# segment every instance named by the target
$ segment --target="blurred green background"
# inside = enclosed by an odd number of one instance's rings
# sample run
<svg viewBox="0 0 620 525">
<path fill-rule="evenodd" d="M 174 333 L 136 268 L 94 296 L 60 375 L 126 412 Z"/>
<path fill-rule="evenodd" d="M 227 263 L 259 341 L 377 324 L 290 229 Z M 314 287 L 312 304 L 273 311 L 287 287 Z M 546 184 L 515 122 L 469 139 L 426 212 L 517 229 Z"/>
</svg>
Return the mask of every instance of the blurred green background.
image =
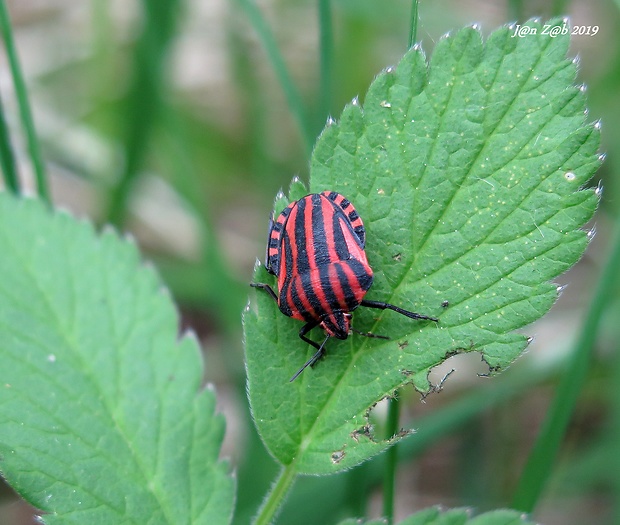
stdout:
<svg viewBox="0 0 620 525">
<path fill-rule="evenodd" d="M 268 218 L 275 193 L 297 175 L 306 180 L 312 143 L 330 114 L 337 118 L 344 104 L 365 92 L 375 74 L 397 61 L 407 48 L 411 2 L 404 0 L 215 0 L 13 0 L 8 2 L 17 46 L 28 89 L 54 204 L 101 224 L 111 223 L 136 238 L 147 260 L 155 262 L 180 307 L 183 328 L 197 331 L 206 355 L 206 381 L 216 385 L 219 405 L 228 422 L 223 456 L 231 458 L 238 482 L 236 524 L 248 523 L 278 471 L 255 433 L 247 407 L 240 320 L 255 259 L 263 257 Z M 509 506 L 525 462 L 584 317 L 608 247 L 613 221 L 620 206 L 620 127 L 620 1 L 513 1 L 437 0 L 420 4 L 417 37 L 429 57 L 437 40 L 448 31 L 475 22 L 485 35 L 506 22 L 566 12 L 574 26 L 598 26 L 596 36 L 573 36 L 570 54 L 580 56 L 579 81 L 588 85 L 589 120 L 602 119 L 605 162 L 592 184 L 604 184 L 603 202 L 596 219 L 597 234 L 581 263 L 557 281 L 569 285 L 550 314 L 525 331 L 535 338 L 527 355 L 501 376 L 484 379 L 485 368 L 476 355 L 458 356 L 433 373 L 435 383 L 454 368 L 441 393 L 423 399 L 411 389 L 404 389 L 403 425 L 420 429 L 400 447 L 401 460 L 397 482 L 397 518 L 428 505 L 472 506 L 481 510 Z M 617 292 L 605 311 L 592 353 L 593 360 L 554 473 L 535 515 L 542 524 L 620 524 L 620 306 Z M 279 523 L 332 524 L 345 517 L 381 515 L 381 458 L 348 472 L 331 478 L 299 479 Z M 5 53 L 0 58 L 0 93 L 21 178 L 34 188 L 33 174 L 21 128 Z M 34 512 L 5 485 L 0 484 L 0 525 L 35 524 Z M 377 426 L 382 426 L 386 408 L 380 405 L 374 412 Z"/>
</svg>

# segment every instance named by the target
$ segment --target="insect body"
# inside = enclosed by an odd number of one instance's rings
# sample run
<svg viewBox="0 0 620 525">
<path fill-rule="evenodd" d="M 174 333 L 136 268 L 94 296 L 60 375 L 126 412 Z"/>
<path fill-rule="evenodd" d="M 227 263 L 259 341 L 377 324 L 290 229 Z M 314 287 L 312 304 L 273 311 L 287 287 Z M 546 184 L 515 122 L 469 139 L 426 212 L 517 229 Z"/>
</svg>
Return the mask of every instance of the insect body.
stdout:
<svg viewBox="0 0 620 525">
<path fill-rule="evenodd" d="M 365 253 L 365 231 L 363 223 L 351 202 L 336 192 L 325 191 L 320 194 L 310 194 L 292 203 L 282 211 L 275 222 L 271 219 L 265 266 L 268 271 L 278 277 L 278 295 L 268 284 L 252 282 L 252 286 L 266 290 L 278 304 L 283 314 L 306 322 L 299 333 L 301 339 L 316 348 L 316 352 L 290 380 L 296 379 L 307 366 L 312 366 L 324 355 L 324 347 L 329 338 L 346 339 L 351 331 L 351 312 L 361 305 L 373 308 L 393 310 L 413 319 L 431 320 L 437 322 L 435 318 L 411 312 L 387 303 L 365 300 L 364 296 L 373 282 L 373 274 Z M 322 328 L 326 335 L 322 343 L 318 344 L 306 337 L 307 332 L 318 326 Z M 370 337 L 382 337 L 367 333 L 357 332 Z"/>
</svg>

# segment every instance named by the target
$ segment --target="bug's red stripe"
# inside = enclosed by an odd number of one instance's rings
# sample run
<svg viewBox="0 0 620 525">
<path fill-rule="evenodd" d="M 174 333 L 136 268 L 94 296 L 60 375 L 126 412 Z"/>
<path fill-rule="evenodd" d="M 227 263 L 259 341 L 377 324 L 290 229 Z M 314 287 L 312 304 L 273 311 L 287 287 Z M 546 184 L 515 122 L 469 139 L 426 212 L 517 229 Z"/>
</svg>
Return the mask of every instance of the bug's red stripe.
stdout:
<svg viewBox="0 0 620 525">
<path fill-rule="evenodd" d="M 335 319 L 334 312 L 349 312 L 357 307 L 372 282 L 372 272 L 367 263 L 362 240 L 353 227 L 349 216 L 356 211 L 349 202 L 337 193 L 326 192 L 307 196 L 290 206 L 278 218 L 272 229 L 271 239 L 279 241 L 272 258 L 278 262 L 279 303 L 281 311 L 287 315 L 299 319 L 321 321 L 328 317 Z"/>
<path fill-rule="evenodd" d="M 331 202 L 321 195 L 315 195 L 311 198 L 313 203 L 312 212 L 312 250 L 309 249 L 308 257 L 310 262 L 312 281 L 311 286 L 318 300 L 320 310 L 315 308 L 315 312 L 331 313 L 335 307 L 339 307 L 340 300 L 335 293 L 329 271 L 331 264 L 337 259 L 334 250 L 334 237 L 330 219 L 334 214 L 336 209 Z"/>
<path fill-rule="evenodd" d="M 350 261 L 342 262 L 339 266 L 346 279 L 342 280 L 345 297 L 348 304 L 359 305 L 363 297 L 372 284 L 372 273 L 367 271 L 359 261 L 351 260 Z"/>
<path fill-rule="evenodd" d="M 336 192 L 325 191 L 322 194 L 332 201 L 345 213 L 351 224 L 353 230 L 361 242 L 361 247 L 365 248 L 365 229 L 362 221 L 352 203 L 342 195 Z"/>
<path fill-rule="evenodd" d="M 343 310 L 348 311 L 349 309 L 346 303 L 343 287 L 337 272 L 335 264 L 324 264 L 319 266 L 320 272 L 320 282 L 324 293 L 332 309 L 336 306 Z M 325 244 L 324 249 L 328 254 L 329 262 L 334 263 L 348 257 L 348 253 L 344 255 L 340 249 L 344 243 L 336 241 L 336 235 L 342 236 L 342 232 L 340 228 L 335 226 L 333 218 L 338 215 L 330 208 L 330 211 L 324 219 L 324 236 Z M 328 219 L 331 215 L 332 221 L 328 224 Z"/>
<path fill-rule="evenodd" d="M 286 308 L 291 311 L 291 316 L 300 319 L 310 320 L 318 318 L 317 308 L 318 302 L 311 284 L 306 282 L 310 269 L 310 262 L 308 256 L 308 250 L 312 244 L 312 230 L 308 226 L 309 220 L 307 216 L 311 214 L 311 206 L 308 210 L 308 199 L 304 198 L 298 201 L 292 209 L 288 221 L 295 227 L 286 229 L 285 248 L 287 252 L 287 262 L 286 275 L 280 277 L 282 283 L 280 293 L 280 301 L 286 303 Z"/>
<path fill-rule="evenodd" d="M 280 251 L 282 244 L 281 240 L 286 227 L 286 223 L 289 215 L 295 203 L 291 203 L 281 212 L 276 221 L 271 223 L 267 251 L 267 257 L 266 266 L 267 270 L 276 275 L 280 275 L 280 269 L 281 263 L 280 259 L 281 255 Z"/>
</svg>

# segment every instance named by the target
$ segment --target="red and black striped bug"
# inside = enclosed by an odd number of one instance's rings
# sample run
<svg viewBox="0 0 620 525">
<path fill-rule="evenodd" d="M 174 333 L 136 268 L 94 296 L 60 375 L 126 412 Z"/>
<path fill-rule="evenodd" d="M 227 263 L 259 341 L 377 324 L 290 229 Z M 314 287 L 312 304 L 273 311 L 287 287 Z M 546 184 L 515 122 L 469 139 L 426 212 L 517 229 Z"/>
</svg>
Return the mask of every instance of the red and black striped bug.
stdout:
<svg viewBox="0 0 620 525">
<path fill-rule="evenodd" d="M 368 263 L 365 251 L 365 229 L 362 221 L 351 202 L 337 192 L 325 191 L 320 194 L 310 194 L 288 205 L 281 213 L 275 222 L 271 218 L 265 266 L 268 272 L 278 276 L 278 296 L 268 284 L 252 282 L 251 286 L 265 290 L 278 304 L 280 310 L 283 314 L 306 322 L 299 332 L 299 338 L 316 348 L 316 352 L 289 381 L 296 379 L 306 367 L 314 365 L 323 355 L 326 342 L 332 337 L 344 340 L 352 330 L 364 336 L 387 338 L 357 331 L 351 328 L 351 314 L 359 305 L 383 310 L 390 309 L 412 319 L 439 321 L 435 318 L 408 311 L 391 304 L 363 299 L 373 282 L 373 272 Z M 325 339 L 319 344 L 306 337 L 307 332 L 318 326 L 325 331 Z"/>
</svg>

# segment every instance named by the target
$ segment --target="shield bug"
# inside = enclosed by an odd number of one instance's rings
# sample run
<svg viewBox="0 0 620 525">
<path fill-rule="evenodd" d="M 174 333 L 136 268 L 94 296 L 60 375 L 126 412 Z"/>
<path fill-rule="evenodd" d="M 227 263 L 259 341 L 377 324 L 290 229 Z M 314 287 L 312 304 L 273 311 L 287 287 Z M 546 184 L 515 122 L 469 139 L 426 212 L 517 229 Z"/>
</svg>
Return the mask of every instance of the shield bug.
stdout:
<svg viewBox="0 0 620 525">
<path fill-rule="evenodd" d="M 252 282 L 251 286 L 265 290 L 277 303 L 281 312 L 290 317 L 306 322 L 299 332 L 299 337 L 316 349 L 315 353 L 289 381 L 296 379 L 306 367 L 312 366 L 323 356 L 325 345 L 330 338 L 346 339 L 352 331 L 371 337 L 384 337 L 357 331 L 351 328 L 352 313 L 359 305 L 383 310 L 389 309 L 413 319 L 439 322 L 436 318 L 408 311 L 392 304 L 363 299 L 373 282 L 373 272 L 368 263 L 365 251 L 365 230 L 362 220 L 351 202 L 337 192 L 325 191 L 319 194 L 310 194 L 288 205 L 274 222 L 271 218 L 265 266 L 267 271 L 278 278 L 278 295 L 268 284 Z M 315 327 L 324 329 L 325 337 L 320 344 L 308 338 L 306 334 Z"/>
</svg>

